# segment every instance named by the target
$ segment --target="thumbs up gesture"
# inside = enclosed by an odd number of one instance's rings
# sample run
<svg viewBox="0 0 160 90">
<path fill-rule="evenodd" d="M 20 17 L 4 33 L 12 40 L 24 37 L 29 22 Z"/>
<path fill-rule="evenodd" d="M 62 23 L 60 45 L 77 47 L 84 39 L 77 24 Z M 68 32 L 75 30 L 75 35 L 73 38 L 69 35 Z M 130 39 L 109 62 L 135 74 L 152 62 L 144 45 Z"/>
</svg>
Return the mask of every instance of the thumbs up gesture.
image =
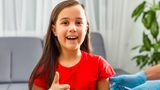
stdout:
<svg viewBox="0 0 160 90">
<path fill-rule="evenodd" d="M 59 84 L 59 77 L 60 77 L 58 72 L 56 72 L 55 75 L 54 79 L 51 86 L 49 90 L 70 90 L 70 85 L 68 84 Z"/>
</svg>

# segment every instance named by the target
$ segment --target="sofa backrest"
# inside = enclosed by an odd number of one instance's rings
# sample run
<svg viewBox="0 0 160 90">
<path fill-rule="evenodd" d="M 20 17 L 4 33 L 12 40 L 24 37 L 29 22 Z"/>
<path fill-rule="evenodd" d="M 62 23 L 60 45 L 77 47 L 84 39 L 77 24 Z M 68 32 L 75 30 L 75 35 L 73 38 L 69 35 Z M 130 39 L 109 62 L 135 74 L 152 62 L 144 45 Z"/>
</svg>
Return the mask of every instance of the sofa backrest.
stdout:
<svg viewBox="0 0 160 90">
<path fill-rule="evenodd" d="M 43 44 L 41 39 L 40 38 L 32 37 L 0 37 L 0 83 L 7 82 L 27 82 L 32 71 L 39 59 L 42 52 L 42 50 Z M 96 32 L 91 32 L 91 43 L 93 47 L 93 53 L 96 54 L 100 55 L 105 58 L 106 58 L 105 50 L 104 45 L 103 39 L 100 33 Z"/>
<path fill-rule="evenodd" d="M 11 60 L 10 62 L 11 56 L 9 49 L 3 47 L 2 49 L 0 46 L 0 82 L 5 82 L 3 81 L 8 82 L 12 81 L 10 79 L 10 70 L 11 66 L 10 68 Z"/>
<path fill-rule="evenodd" d="M 42 40 L 40 38 L 32 37 L 0 37 L 0 82 L 27 82 L 32 71 L 39 59 L 42 52 Z"/>
<path fill-rule="evenodd" d="M 106 59 L 106 55 L 105 51 L 104 42 L 101 34 L 97 32 L 91 32 L 91 42 L 93 50 L 93 54 L 101 55 L 102 57 Z"/>
<path fill-rule="evenodd" d="M 104 42 L 103 38 L 101 34 L 97 32 L 91 32 L 91 42 L 93 50 L 93 53 L 96 54 L 100 55 L 107 60 L 108 60 L 106 56 L 104 44 Z M 114 69 L 116 73 L 116 77 L 118 75 L 125 74 L 129 74 L 129 73 L 119 68 L 114 68 Z"/>
</svg>

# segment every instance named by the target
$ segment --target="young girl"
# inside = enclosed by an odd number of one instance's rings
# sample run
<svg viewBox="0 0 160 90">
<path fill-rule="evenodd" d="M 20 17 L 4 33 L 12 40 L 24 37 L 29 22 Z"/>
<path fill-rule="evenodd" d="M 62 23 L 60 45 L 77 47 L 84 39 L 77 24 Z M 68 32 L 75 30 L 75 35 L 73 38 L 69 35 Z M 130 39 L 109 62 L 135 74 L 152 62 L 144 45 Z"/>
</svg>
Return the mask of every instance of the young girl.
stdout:
<svg viewBox="0 0 160 90">
<path fill-rule="evenodd" d="M 90 54 L 90 34 L 88 21 L 85 13 L 84 6 L 79 3 L 78 1 L 74 0 L 67 0 L 60 3 L 56 6 L 52 12 L 51 16 L 45 44 L 43 53 L 41 58 L 39 62 L 34 69 L 30 77 L 29 84 L 29 89 L 32 90 L 108 90 L 109 88 L 109 83 L 108 78 L 115 74 L 114 70 L 112 68 L 101 56 L 95 55 Z"/>
</svg>

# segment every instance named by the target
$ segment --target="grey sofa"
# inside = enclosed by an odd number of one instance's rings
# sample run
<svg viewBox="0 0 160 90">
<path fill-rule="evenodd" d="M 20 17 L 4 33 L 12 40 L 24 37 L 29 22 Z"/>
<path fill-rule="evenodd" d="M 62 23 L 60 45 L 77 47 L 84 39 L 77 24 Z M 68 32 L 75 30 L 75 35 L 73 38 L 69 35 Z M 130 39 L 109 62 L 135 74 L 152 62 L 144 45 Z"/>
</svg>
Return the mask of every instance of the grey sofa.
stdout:
<svg viewBox="0 0 160 90">
<path fill-rule="evenodd" d="M 34 67 L 38 61 L 42 52 L 43 45 L 43 41 L 39 38 L 31 37 L 0 37 L 0 90 L 28 90 L 28 82 L 27 84 L 30 75 Z M 96 54 L 100 55 L 105 58 L 106 58 L 106 55 L 104 46 L 104 42 L 102 37 L 100 33 L 94 32 L 91 33 L 91 38 L 93 49 L 93 53 Z M 116 69 L 117 74 L 127 73 L 122 70 L 118 69 Z"/>
<path fill-rule="evenodd" d="M 92 32 L 91 35 L 91 43 L 93 47 L 92 46 L 93 50 L 93 53 L 96 54 L 100 55 L 107 60 L 105 49 L 104 45 L 104 41 L 102 35 L 100 33 L 96 32 Z M 128 72 L 126 72 L 123 70 L 118 68 L 114 68 L 115 72 L 116 72 L 116 76 L 119 75 L 124 74 L 128 74 Z"/>
<path fill-rule="evenodd" d="M 37 62 L 40 57 L 42 50 L 42 40 L 38 38 L 32 37 L 0 37 L 0 90 L 28 90 L 28 79 L 34 66 L 35 66 Z"/>
</svg>

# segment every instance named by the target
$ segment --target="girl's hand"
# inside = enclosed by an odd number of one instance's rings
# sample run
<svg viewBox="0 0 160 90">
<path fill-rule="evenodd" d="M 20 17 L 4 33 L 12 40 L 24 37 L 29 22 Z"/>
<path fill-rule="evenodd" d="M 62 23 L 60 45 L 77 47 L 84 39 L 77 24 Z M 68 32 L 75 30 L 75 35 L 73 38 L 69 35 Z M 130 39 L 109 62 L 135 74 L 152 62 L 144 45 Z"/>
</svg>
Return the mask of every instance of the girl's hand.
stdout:
<svg viewBox="0 0 160 90">
<path fill-rule="evenodd" d="M 51 90 L 70 90 L 70 85 L 68 84 L 59 84 L 59 73 L 57 72 L 56 71 L 54 79 L 50 88 L 48 89 Z"/>
</svg>

